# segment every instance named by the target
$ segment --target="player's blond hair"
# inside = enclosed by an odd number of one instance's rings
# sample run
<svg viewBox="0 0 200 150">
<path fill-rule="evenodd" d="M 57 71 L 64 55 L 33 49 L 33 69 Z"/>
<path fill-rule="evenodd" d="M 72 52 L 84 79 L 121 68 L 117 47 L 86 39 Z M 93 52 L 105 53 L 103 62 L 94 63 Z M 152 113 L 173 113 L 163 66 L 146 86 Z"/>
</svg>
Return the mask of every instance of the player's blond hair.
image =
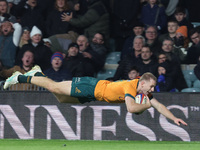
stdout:
<svg viewBox="0 0 200 150">
<path fill-rule="evenodd" d="M 149 72 L 144 73 L 140 78 L 139 81 L 146 80 L 146 81 L 150 81 L 150 79 L 152 79 L 156 82 L 157 82 L 157 78 L 151 73 Z"/>
</svg>

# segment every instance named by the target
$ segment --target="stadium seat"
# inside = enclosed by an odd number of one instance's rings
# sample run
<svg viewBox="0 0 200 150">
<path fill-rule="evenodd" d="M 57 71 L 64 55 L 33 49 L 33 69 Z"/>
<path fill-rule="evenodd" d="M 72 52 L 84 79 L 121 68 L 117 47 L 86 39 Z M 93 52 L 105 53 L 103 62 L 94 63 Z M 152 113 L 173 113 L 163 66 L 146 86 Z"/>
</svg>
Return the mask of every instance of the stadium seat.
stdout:
<svg viewBox="0 0 200 150">
<path fill-rule="evenodd" d="M 97 77 L 96 78 L 100 80 L 104 80 L 110 78 L 112 78 L 114 75 L 116 71 L 115 69 L 104 69 L 102 70 L 97 73 Z"/>
<path fill-rule="evenodd" d="M 200 22 L 190 22 L 194 25 L 192 26 L 195 27 L 200 26 Z"/>
<path fill-rule="evenodd" d="M 200 88 L 184 88 L 186 89 L 182 89 L 181 92 L 200 92 Z"/>
<path fill-rule="evenodd" d="M 188 87 L 191 88 L 192 86 L 192 81 L 189 79 L 185 79 L 186 82 Z"/>
<path fill-rule="evenodd" d="M 196 75 L 195 75 L 193 70 L 183 70 L 183 74 L 185 79 L 187 80 L 191 80 L 189 81 L 194 82 L 196 79 L 197 81 L 197 79 Z"/>
<path fill-rule="evenodd" d="M 106 60 L 106 62 L 104 63 L 109 64 L 119 64 L 117 63 L 121 60 L 120 59 L 121 52 L 111 52 L 107 55 Z"/>
<path fill-rule="evenodd" d="M 195 80 L 193 84 L 193 87 L 196 88 L 200 88 L 200 80 Z"/>
</svg>

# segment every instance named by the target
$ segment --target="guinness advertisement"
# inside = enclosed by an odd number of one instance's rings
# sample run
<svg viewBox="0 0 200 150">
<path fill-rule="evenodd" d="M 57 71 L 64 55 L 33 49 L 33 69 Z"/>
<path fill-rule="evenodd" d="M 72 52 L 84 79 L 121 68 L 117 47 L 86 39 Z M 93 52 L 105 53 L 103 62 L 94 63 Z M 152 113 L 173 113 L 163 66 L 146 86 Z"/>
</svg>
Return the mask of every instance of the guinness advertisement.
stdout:
<svg viewBox="0 0 200 150">
<path fill-rule="evenodd" d="M 44 91 L 31 92 L 25 91 L 21 92 L 17 91 L 8 91 L 4 92 L 0 92 L 0 139 L 12 138 L 21 139 L 57 139 L 80 140 L 138 140 L 161 141 L 200 141 L 200 93 L 154 93 L 154 97 L 163 104 L 177 117 L 182 119 L 188 123 L 188 127 L 182 125 L 178 126 L 172 121 L 166 118 L 153 108 L 148 109 L 139 115 L 128 113 L 125 104 L 112 104 L 104 102 L 97 102 L 99 101 L 83 104 L 75 104 L 59 103 L 51 93 Z"/>
</svg>

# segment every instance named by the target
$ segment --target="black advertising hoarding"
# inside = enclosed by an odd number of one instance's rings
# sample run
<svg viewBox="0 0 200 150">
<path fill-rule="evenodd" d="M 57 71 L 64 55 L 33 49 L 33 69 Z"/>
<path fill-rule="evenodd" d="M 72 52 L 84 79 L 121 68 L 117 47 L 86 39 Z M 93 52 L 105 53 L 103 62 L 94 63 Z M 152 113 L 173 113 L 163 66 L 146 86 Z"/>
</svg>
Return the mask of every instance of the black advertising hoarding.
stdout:
<svg viewBox="0 0 200 150">
<path fill-rule="evenodd" d="M 200 93 L 155 93 L 154 96 L 177 116 L 188 122 L 188 126 L 177 126 L 172 121 L 167 119 L 156 110 L 153 108 L 146 110 L 143 114 L 139 115 L 132 114 L 127 112 L 125 104 L 111 104 L 104 102 L 95 102 L 83 104 L 70 104 L 58 103 L 54 96 L 50 92 L 1 92 L 0 95 L 1 98 L 0 103 L 0 139 L 8 138 L 29 139 L 57 139 L 80 140 L 138 140 L 161 141 L 200 141 Z"/>
</svg>

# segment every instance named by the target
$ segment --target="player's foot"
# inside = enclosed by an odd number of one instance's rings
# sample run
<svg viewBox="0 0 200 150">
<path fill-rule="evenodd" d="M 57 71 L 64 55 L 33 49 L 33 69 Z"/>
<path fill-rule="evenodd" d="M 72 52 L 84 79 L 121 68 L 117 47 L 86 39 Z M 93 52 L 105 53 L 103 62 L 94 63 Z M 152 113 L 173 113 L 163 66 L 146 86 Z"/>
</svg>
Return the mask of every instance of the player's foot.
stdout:
<svg viewBox="0 0 200 150">
<path fill-rule="evenodd" d="M 6 80 L 4 84 L 4 87 L 2 88 L 6 89 L 12 85 L 19 83 L 18 82 L 18 77 L 19 75 L 23 75 L 21 72 L 17 71 L 14 73 L 13 74 L 13 75 Z"/>
<path fill-rule="evenodd" d="M 41 68 L 37 65 L 35 65 L 31 70 L 24 74 L 26 76 L 33 76 L 38 72 L 42 72 Z"/>
</svg>

